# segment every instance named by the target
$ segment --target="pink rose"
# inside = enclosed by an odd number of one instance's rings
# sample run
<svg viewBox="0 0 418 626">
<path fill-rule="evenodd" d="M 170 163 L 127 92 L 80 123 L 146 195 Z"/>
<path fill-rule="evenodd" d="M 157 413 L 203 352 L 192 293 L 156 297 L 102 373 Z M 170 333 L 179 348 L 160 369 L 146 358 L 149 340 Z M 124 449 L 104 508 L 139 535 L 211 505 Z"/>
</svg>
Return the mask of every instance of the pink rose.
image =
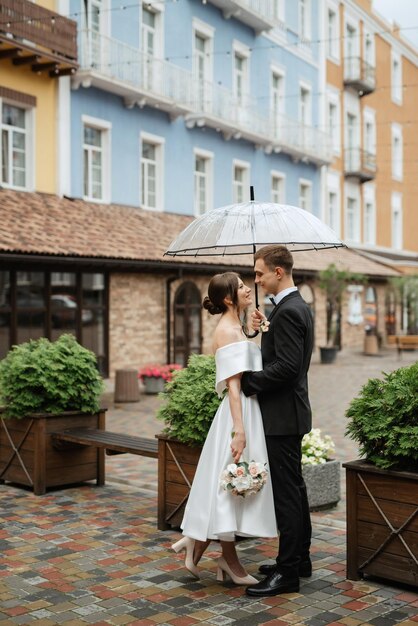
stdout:
<svg viewBox="0 0 418 626">
<path fill-rule="evenodd" d="M 249 472 L 252 477 L 255 477 L 259 473 L 258 468 L 256 463 L 250 463 L 249 466 Z"/>
<path fill-rule="evenodd" d="M 237 477 L 244 476 L 245 474 L 245 468 L 241 467 L 238 467 L 236 471 L 236 475 Z"/>
</svg>

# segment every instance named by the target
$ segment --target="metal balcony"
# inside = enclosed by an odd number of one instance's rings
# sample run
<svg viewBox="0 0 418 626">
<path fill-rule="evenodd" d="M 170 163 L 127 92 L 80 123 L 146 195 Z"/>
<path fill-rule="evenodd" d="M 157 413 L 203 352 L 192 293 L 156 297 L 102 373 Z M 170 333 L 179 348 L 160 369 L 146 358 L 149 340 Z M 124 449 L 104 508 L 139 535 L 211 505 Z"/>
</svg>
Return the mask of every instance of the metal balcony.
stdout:
<svg viewBox="0 0 418 626">
<path fill-rule="evenodd" d="M 272 140 L 271 144 L 273 151 L 277 152 L 281 151 L 290 155 L 296 160 L 308 161 L 320 165 L 328 164 L 332 162 L 333 156 L 331 137 L 326 133 L 312 126 L 304 124 L 283 114 L 282 114 L 271 123 L 272 131 Z"/>
<path fill-rule="evenodd" d="M 276 13 L 274 0 L 208 0 L 215 6 L 222 10 L 223 14 L 226 19 L 233 17 L 251 27 L 258 33 L 269 30 L 281 23 Z"/>
<path fill-rule="evenodd" d="M 360 148 L 347 148 L 344 152 L 344 174 L 346 178 L 356 178 L 360 183 L 364 183 L 374 179 L 376 175 L 376 155 Z"/>
<path fill-rule="evenodd" d="M 76 22 L 38 5 L 28 0 L 0 0 L 0 59 L 9 58 L 15 66 L 30 66 L 33 72 L 48 72 L 51 77 L 74 73 L 77 68 L 77 26 Z"/>
<path fill-rule="evenodd" d="M 226 88 L 210 82 L 200 82 L 194 79 L 194 96 L 193 101 L 194 111 L 186 116 L 186 126 L 190 128 L 207 126 L 223 133 L 225 139 L 244 139 L 264 148 L 268 152 L 283 152 L 299 160 L 306 160 L 320 165 L 332 162 L 332 151 L 330 139 L 328 135 L 312 127 L 305 125 L 284 115 L 274 121 L 268 113 L 260 112 L 257 101 L 249 96 L 239 98 Z"/>
<path fill-rule="evenodd" d="M 373 92 L 376 87 L 376 80 L 375 76 L 376 72 L 376 68 L 359 57 L 349 57 L 344 60 L 344 84 L 356 90 L 360 96 L 366 95 Z"/>
<path fill-rule="evenodd" d="M 80 68 L 72 82 L 74 89 L 93 86 L 124 98 L 125 105 L 130 108 L 136 104 L 141 107 L 147 105 L 164 111 L 175 117 L 190 112 L 192 108 L 192 86 L 191 73 L 173 64 L 143 53 L 137 48 L 90 30 L 84 30 L 79 32 L 79 44 Z"/>
</svg>

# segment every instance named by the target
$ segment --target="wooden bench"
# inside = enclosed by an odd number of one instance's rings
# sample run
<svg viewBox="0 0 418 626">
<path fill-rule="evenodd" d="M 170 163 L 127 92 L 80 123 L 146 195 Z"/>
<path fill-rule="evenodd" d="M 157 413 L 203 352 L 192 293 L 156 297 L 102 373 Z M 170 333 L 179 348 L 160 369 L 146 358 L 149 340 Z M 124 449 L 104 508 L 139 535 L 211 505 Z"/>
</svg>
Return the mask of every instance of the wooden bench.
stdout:
<svg viewBox="0 0 418 626">
<path fill-rule="evenodd" d="M 401 357 L 402 351 L 407 350 L 413 350 L 418 347 L 418 335 L 396 335 L 396 342 L 399 358 Z"/>
<path fill-rule="evenodd" d="M 71 446 L 90 446 L 98 448 L 105 449 L 107 454 L 118 454 L 129 453 L 154 458 L 158 458 L 158 443 L 156 439 L 152 439 L 98 429 L 82 428 L 72 428 L 57 432 L 52 433 L 53 446 L 60 449 Z"/>
</svg>

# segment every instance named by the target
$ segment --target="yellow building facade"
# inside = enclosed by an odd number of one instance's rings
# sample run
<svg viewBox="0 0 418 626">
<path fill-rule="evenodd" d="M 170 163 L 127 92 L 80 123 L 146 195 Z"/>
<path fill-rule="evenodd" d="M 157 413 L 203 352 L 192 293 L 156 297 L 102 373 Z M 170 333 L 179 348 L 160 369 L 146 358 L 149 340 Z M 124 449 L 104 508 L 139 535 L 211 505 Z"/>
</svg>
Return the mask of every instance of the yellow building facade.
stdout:
<svg viewBox="0 0 418 626">
<path fill-rule="evenodd" d="M 36 4 L 27 0 L 22 3 L 15 3 L 11 0 L 0 0 L 0 16 L 7 16 L 6 31 L 0 31 L 0 100 L 2 136 L 1 173 L 1 186 L 18 190 L 58 193 L 57 178 L 58 146 L 57 113 L 58 80 L 61 76 L 70 75 L 77 69 L 76 23 L 54 12 L 54 0 L 44 0 Z"/>
<path fill-rule="evenodd" d="M 334 160 L 327 173 L 325 200 L 327 221 L 336 229 L 349 246 L 387 261 L 408 273 L 418 273 L 418 213 L 415 208 L 415 197 L 418 190 L 418 144 L 416 140 L 418 125 L 417 107 L 418 103 L 418 52 L 401 37 L 398 28 L 374 13 L 371 0 L 326 0 L 325 16 L 326 96 L 326 118 L 334 149 Z"/>
</svg>

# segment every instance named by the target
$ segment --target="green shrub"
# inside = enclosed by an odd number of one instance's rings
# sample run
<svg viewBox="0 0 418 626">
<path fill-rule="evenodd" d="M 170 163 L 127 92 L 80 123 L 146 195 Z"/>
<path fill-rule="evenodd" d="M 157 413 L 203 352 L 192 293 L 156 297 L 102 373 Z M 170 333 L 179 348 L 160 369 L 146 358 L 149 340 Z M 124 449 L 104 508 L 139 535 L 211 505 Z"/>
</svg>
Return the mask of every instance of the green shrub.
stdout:
<svg viewBox="0 0 418 626">
<path fill-rule="evenodd" d="M 14 346 L 0 363 L 0 403 L 5 405 L 4 417 L 21 418 L 32 413 L 52 413 L 57 414 L 67 411 L 79 411 L 85 413 L 95 413 L 99 408 L 99 399 L 103 389 L 103 382 L 97 368 L 96 358 L 94 353 L 78 344 L 72 335 L 62 335 L 55 343 L 43 338 Z"/>
<path fill-rule="evenodd" d="M 164 432 L 173 438 L 185 443 L 199 445 L 203 444 L 213 419 L 221 401 L 215 390 L 215 357 L 210 355 L 191 355 L 187 367 L 174 373 L 172 381 L 166 384 L 165 391 L 160 394 L 165 401 L 157 413 L 157 418 L 163 420 L 166 425 Z"/>
<path fill-rule="evenodd" d="M 411 366 L 401 368 L 389 374 L 384 374 L 384 379 L 370 379 L 363 387 L 358 397 L 352 401 L 346 413 L 350 421 L 346 430 L 346 434 L 359 443 L 360 453 L 379 468 L 390 469 L 418 470 L 418 362 Z"/>
</svg>

